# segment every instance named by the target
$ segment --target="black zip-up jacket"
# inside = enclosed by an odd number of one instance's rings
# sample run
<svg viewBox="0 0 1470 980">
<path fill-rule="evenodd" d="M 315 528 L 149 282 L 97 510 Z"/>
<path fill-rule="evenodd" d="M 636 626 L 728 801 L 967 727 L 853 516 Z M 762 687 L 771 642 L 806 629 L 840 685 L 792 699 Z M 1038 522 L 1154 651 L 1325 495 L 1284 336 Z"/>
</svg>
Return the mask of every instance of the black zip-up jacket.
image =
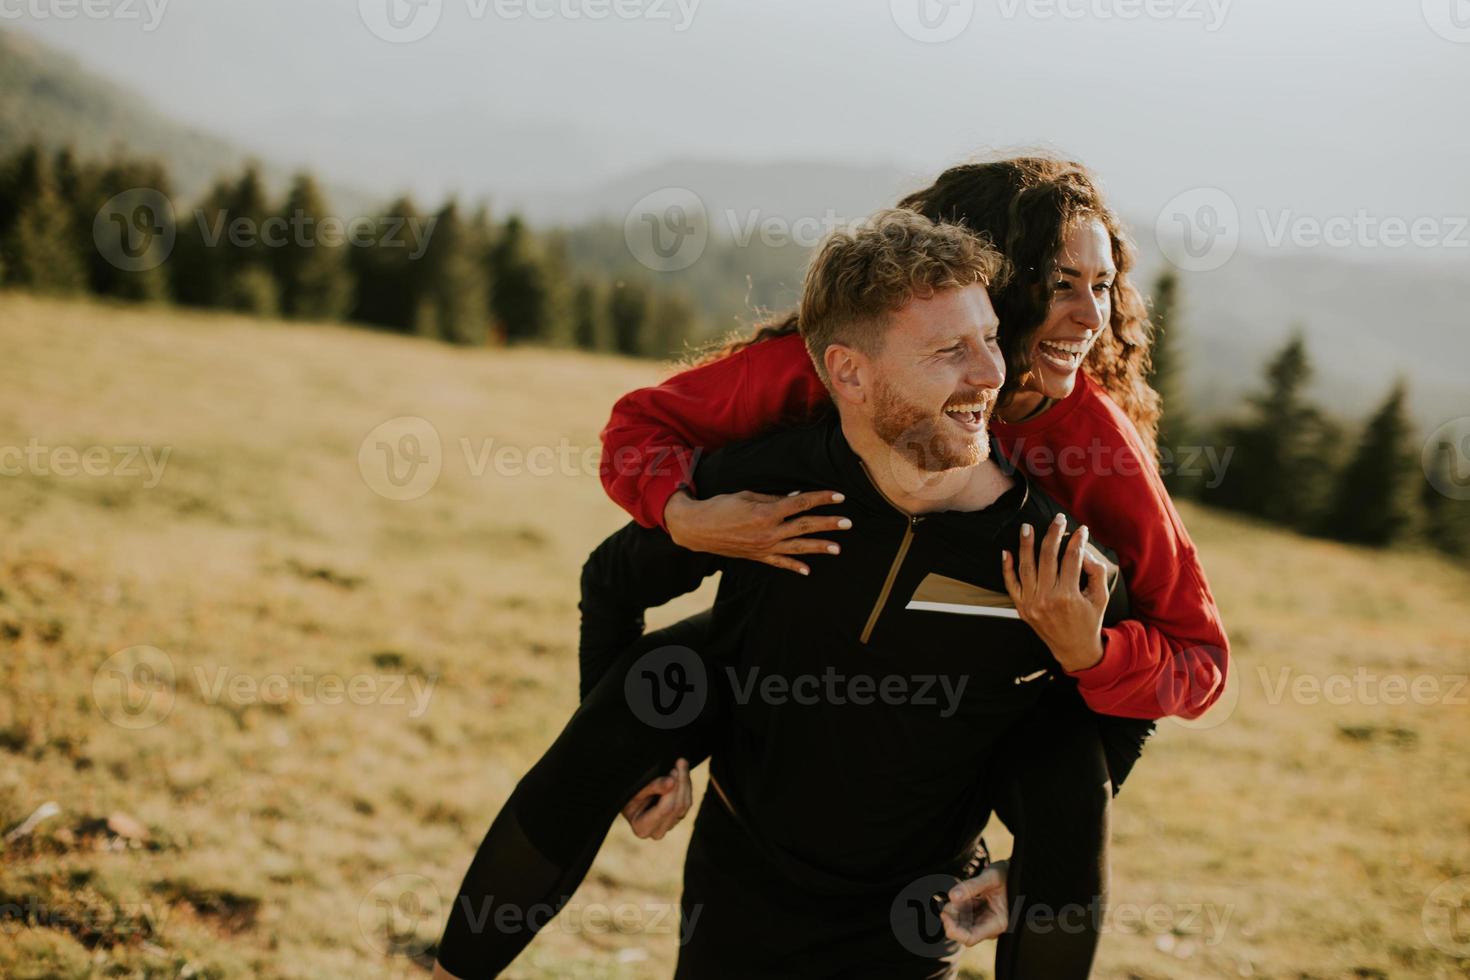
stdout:
<svg viewBox="0 0 1470 980">
<path fill-rule="evenodd" d="M 1030 522 L 1038 541 L 1060 509 L 992 451 L 1015 484 L 990 506 L 975 512 L 944 511 L 909 517 L 878 492 L 833 414 L 817 422 L 718 450 L 699 463 L 695 482 L 706 496 L 745 489 L 771 493 L 828 489 L 844 492 L 844 503 L 815 512 L 849 515 L 854 526 L 840 534 L 841 554 L 804 556 L 813 571 L 806 577 L 757 562 L 725 559 L 680 548 L 662 531 L 630 523 L 596 548 L 583 570 L 581 658 L 584 694 L 643 628 L 643 611 L 694 589 L 714 570 L 724 573 L 712 615 L 710 648 L 699 652 L 710 680 L 730 700 L 732 732 L 712 763 L 712 774 L 730 807 L 775 863 L 822 891 L 882 890 L 932 871 L 953 871 L 971 860 L 989 808 L 981 778 L 996 738 L 1035 704 L 1048 683 L 1071 683 L 1037 635 L 1015 617 L 1003 584 L 1000 553 L 1017 548 L 1020 524 Z M 1121 580 L 1114 574 L 1108 622 L 1127 615 Z M 988 604 L 993 615 L 973 614 Z"/>
</svg>

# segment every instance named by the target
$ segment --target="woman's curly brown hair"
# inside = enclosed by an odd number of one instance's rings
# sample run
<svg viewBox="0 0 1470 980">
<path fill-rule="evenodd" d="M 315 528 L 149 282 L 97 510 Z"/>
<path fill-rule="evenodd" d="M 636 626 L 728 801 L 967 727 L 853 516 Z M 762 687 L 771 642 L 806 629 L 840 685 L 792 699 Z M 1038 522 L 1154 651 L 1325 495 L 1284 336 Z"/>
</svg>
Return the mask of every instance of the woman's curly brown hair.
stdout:
<svg viewBox="0 0 1470 980">
<path fill-rule="evenodd" d="M 960 165 L 944 171 L 930 186 L 909 195 L 898 203 L 933 220 L 958 223 L 991 240 L 1011 263 L 1012 276 L 990 296 L 1000 321 L 1000 338 L 1007 365 L 1007 379 L 1001 393 L 1002 401 L 1019 387 L 1030 368 L 1030 351 L 1036 330 L 1043 324 L 1052 298 L 1052 270 L 1065 238 L 1079 220 L 1096 219 L 1109 231 L 1117 274 L 1112 285 L 1112 312 L 1109 326 L 1093 345 L 1083 367 L 1133 422 L 1149 453 L 1155 453 L 1161 399 L 1148 382 L 1153 334 L 1144 298 L 1128 277 L 1134 263 L 1134 248 L 1117 216 L 1108 208 L 1092 174 L 1082 164 L 1043 155 L 1036 155 Z M 797 316 L 793 313 L 759 326 L 752 334 L 720 347 L 712 356 L 722 356 L 750 344 L 798 330 Z"/>
</svg>

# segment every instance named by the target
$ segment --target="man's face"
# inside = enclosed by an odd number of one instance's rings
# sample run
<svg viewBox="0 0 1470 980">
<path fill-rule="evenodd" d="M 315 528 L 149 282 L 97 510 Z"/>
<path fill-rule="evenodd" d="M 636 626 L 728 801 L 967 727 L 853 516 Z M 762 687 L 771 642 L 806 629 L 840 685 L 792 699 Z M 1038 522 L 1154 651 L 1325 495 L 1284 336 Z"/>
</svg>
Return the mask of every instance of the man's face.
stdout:
<svg viewBox="0 0 1470 980">
<path fill-rule="evenodd" d="M 1005 364 L 997 340 L 998 321 L 984 286 L 975 285 L 959 289 L 944 290 L 927 299 L 913 299 L 893 315 L 880 352 L 870 360 L 874 395 L 867 415 L 877 435 L 922 471 L 935 472 L 976 465 L 989 457 L 988 421 L 1005 377 Z"/>
</svg>

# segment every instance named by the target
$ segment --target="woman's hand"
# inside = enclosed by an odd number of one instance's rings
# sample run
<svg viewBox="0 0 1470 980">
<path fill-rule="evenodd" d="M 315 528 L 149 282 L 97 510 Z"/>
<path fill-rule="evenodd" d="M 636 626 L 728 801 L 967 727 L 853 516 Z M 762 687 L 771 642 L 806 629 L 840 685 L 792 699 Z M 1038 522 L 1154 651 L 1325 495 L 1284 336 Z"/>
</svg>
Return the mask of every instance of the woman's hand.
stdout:
<svg viewBox="0 0 1470 980">
<path fill-rule="evenodd" d="M 1107 567 L 1086 551 L 1088 528 L 1084 525 L 1073 534 L 1065 553 L 1058 558 L 1059 544 L 1065 529 L 1065 516 L 1059 514 L 1050 526 L 1037 554 L 1033 530 L 1028 523 L 1021 528 L 1019 574 L 1009 552 L 1003 552 L 1002 559 L 1005 586 L 1022 619 L 1036 631 L 1065 671 L 1074 672 L 1095 666 L 1103 657 L 1101 627 L 1109 596 L 1106 581 Z M 1084 570 L 1087 575 L 1086 587 L 1081 584 Z"/>
<path fill-rule="evenodd" d="M 659 840 L 687 814 L 692 804 L 692 787 L 687 760 L 680 758 L 670 773 L 651 782 L 629 801 L 621 811 L 637 838 Z"/>
<path fill-rule="evenodd" d="M 843 494 L 829 491 L 797 493 L 784 497 L 747 491 L 720 495 L 699 501 L 682 490 L 670 498 L 664 513 L 665 525 L 673 541 L 686 549 L 736 558 L 758 561 L 805 575 L 811 571 L 805 563 L 788 556 L 804 554 L 838 554 L 840 550 L 835 542 L 804 537 L 813 533 L 850 529 L 850 519 L 834 516 L 799 516 L 814 508 L 844 501 Z"/>
<path fill-rule="evenodd" d="M 996 938 L 1004 932 L 1008 924 L 1008 909 L 1006 891 L 1007 862 L 1001 861 L 988 866 L 976 877 L 958 883 L 949 890 L 948 900 L 941 910 L 941 919 L 947 937 L 966 946 L 972 946 L 984 940 Z"/>
</svg>

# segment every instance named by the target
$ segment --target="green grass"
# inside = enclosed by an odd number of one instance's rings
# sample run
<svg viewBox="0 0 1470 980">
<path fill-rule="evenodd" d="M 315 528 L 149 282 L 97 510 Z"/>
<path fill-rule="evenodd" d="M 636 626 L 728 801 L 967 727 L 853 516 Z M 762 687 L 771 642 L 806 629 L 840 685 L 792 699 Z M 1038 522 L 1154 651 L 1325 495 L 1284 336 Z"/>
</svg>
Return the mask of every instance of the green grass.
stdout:
<svg viewBox="0 0 1470 980">
<path fill-rule="evenodd" d="M 10 830 L 48 800 L 61 811 L 0 848 L 0 976 L 423 977 L 424 951 L 489 818 L 575 705 L 576 573 L 588 549 L 623 520 L 582 460 L 617 393 L 658 377 L 651 365 L 561 351 L 467 351 L 349 329 L 276 325 L 232 317 L 0 296 L 0 447 L 35 445 L 49 462 L 0 479 L 0 829 Z M 1117 803 L 1113 859 L 1115 904 L 1097 975 L 1105 977 L 1461 977 L 1470 965 L 1470 937 L 1425 901 L 1437 886 L 1470 872 L 1470 711 L 1444 697 L 1470 671 L 1469 574 L 1427 555 L 1359 551 L 1185 508 L 1236 645 L 1232 707 L 1194 727 L 1166 722 Z M 513 977 L 668 976 L 676 953 L 674 919 L 687 826 L 661 843 L 637 841 L 619 826 L 575 903 L 582 915 L 543 934 Z M 359 467 L 359 449 L 374 427 L 401 415 L 428 419 L 442 440 L 442 473 L 429 493 L 405 502 L 375 494 Z M 1391 676 L 1439 683 L 1436 703 L 1369 703 Z M 169 451 L 161 479 L 116 471 L 130 445 Z M 62 447 L 104 447 L 111 472 L 67 476 Z M 1343 703 L 1292 696 L 1293 685 L 1338 676 L 1356 685 Z M 542 446 L 554 473 L 533 476 L 494 451 Z M 659 612 L 664 623 L 709 601 L 709 589 Z M 105 826 L 119 812 L 146 828 L 132 839 Z M 128 670 L 127 658 L 174 671 L 172 680 Z M 361 686 L 334 704 L 326 676 Z M 976 976 L 987 974 L 988 948 L 966 961 Z M 485 471 L 474 474 L 476 456 L 491 439 Z M 138 696 L 141 713 L 124 712 L 123 694 Z"/>
</svg>

